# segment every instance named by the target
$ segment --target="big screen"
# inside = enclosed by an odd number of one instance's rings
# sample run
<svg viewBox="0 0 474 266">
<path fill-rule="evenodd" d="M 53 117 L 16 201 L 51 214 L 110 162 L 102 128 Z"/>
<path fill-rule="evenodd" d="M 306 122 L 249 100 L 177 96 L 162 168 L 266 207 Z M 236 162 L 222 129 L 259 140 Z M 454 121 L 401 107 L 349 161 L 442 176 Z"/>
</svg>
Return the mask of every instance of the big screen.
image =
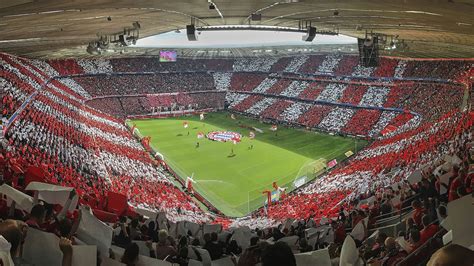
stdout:
<svg viewBox="0 0 474 266">
<path fill-rule="evenodd" d="M 177 58 L 177 56 L 176 51 L 166 51 L 162 50 L 161 52 L 160 50 L 160 56 L 159 61 L 162 62 L 175 62 Z"/>
</svg>

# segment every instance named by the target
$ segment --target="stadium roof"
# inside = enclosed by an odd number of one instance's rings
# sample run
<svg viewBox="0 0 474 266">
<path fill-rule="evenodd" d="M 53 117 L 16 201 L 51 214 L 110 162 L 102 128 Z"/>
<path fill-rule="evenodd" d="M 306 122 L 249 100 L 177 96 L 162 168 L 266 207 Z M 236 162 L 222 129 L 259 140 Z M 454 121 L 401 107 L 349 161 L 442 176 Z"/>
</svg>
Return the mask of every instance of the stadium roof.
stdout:
<svg viewBox="0 0 474 266">
<path fill-rule="evenodd" d="M 342 34 L 354 37 L 364 37 L 366 30 L 394 37 L 398 35 L 398 40 L 403 40 L 408 48 L 401 50 L 383 52 L 404 56 L 429 57 L 474 57 L 474 2 L 470 0 L 424 0 L 408 1 L 398 0 L 386 1 L 352 0 L 330 1 L 302 0 L 271 1 L 253 0 L 212 0 L 216 8 L 211 10 L 207 0 L 174 1 L 116 0 L 79 0 L 71 1 L 49 0 L 36 1 L 32 0 L 1 0 L 0 5 L 0 51 L 34 57 L 87 56 L 86 47 L 89 42 L 97 40 L 99 36 L 121 32 L 124 28 L 131 27 L 134 22 L 139 22 L 141 38 L 182 28 L 194 20 L 197 26 L 227 25 L 260 25 L 290 27 L 297 27 L 301 21 L 309 21 L 320 30 L 337 30 Z M 250 16 L 253 12 L 262 14 L 261 21 L 251 21 Z M 136 50 L 130 51 L 139 54 L 149 54 L 149 51 Z"/>
</svg>

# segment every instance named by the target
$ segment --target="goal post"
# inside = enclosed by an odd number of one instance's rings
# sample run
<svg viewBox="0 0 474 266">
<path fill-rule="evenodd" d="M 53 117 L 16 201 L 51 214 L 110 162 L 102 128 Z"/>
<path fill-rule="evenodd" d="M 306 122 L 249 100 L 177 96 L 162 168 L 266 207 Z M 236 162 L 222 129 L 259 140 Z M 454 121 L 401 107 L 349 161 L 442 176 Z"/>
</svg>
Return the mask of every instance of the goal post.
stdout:
<svg viewBox="0 0 474 266">
<path fill-rule="evenodd" d="M 321 174 L 326 170 L 326 160 L 322 158 L 315 160 L 309 160 L 302 165 L 294 174 L 294 176 L 289 177 L 287 176 L 276 179 L 273 181 L 281 188 L 286 188 L 286 194 L 302 186 L 308 182 L 314 179 Z M 270 191 L 275 191 L 271 183 L 266 185 L 255 188 L 247 192 L 247 202 L 244 206 L 240 206 L 239 210 L 249 213 L 258 208 L 264 205 L 264 203 L 268 201 L 268 194 L 263 192 Z"/>
</svg>

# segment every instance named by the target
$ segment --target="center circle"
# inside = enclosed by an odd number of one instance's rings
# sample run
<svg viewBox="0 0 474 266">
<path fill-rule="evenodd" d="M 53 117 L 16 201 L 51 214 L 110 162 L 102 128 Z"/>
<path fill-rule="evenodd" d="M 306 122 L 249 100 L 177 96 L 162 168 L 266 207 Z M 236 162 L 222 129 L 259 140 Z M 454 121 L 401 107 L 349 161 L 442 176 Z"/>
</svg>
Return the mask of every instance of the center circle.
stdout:
<svg viewBox="0 0 474 266">
<path fill-rule="evenodd" d="M 241 134 L 235 132 L 229 131 L 212 131 L 207 134 L 207 138 L 214 141 L 225 142 L 231 141 L 235 141 L 240 142 L 242 137 Z"/>
</svg>

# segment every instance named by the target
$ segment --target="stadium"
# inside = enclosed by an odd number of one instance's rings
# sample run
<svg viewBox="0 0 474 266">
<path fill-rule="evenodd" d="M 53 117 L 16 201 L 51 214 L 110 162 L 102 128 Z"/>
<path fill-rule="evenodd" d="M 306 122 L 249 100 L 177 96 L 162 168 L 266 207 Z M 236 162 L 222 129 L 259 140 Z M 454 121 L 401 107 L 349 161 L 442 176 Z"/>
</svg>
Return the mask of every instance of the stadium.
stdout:
<svg viewBox="0 0 474 266">
<path fill-rule="evenodd" d="M 474 4 L 470 1 L 337 1 L 291 0 L 279 2 L 254 0 L 232 1 L 55 1 L 7 0 L 0 3 L 0 95 L 1 99 L 0 194 L 0 264 L 5 265 L 107 265 L 145 266 L 150 265 L 473 265 L 474 261 L 474 194 L 473 85 L 474 77 Z"/>
</svg>

